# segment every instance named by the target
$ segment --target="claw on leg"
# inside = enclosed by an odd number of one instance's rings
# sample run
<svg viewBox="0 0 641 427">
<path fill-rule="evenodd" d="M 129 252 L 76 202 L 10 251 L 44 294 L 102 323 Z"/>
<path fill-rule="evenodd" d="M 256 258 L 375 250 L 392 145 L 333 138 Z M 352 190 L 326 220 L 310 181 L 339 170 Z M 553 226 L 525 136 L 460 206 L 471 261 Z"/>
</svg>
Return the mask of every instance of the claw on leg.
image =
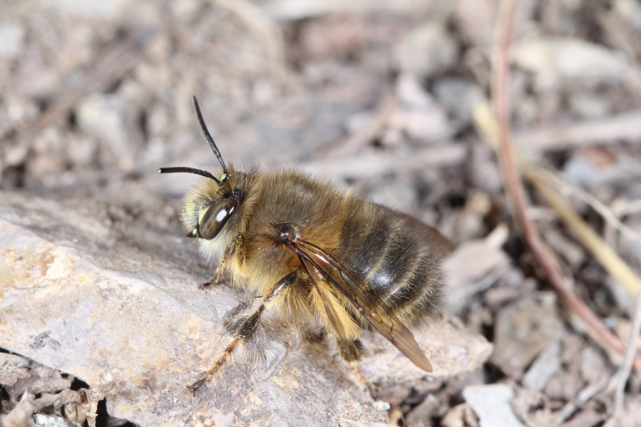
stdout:
<svg viewBox="0 0 641 427">
<path fill-rule="evenodd" d="M 217 361 L 213 367 L 207 371 L 203 378 L 199 380 L 191 385 L 187 386 L 191 391 L 195 394 L 198 389 L 210 378 L 216 373 L 225 362 L 234 349 L 237 344 L 242 338 L 241 336 L 237 336 L 232 342 L 225 350 L 223 354 Z"/>
<path fill-rule="evenodd" d="M 363 374 L 358 366 L 357 361 L 351 361 L 347 363 L 354 374 L 355 374 L 359 381 L 360 381 L 366 385 L 369 391 L 371 396 L 373 397 L 377 395 L 379 391 L 377 387 L 372 384 Z"/>
<path fill-rule="evenodd" d="M 220 266 L 219 266 L 216 271 L 214 275 L 210 280 L 210 281 L 200 284 L 199 287 L 200 290 L 205 290 L 213 286 L 221 285 L 224 281 L 224 270 L 225 269 Z"/>
</svg>

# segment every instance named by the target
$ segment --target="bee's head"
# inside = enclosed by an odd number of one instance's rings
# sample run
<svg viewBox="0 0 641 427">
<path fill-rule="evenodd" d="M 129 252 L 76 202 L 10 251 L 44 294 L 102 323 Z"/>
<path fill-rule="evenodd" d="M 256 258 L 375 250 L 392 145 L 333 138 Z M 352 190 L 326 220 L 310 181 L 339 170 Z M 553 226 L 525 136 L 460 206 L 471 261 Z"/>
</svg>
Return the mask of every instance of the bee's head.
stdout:
<svg viewBox="0 0 641 427">
<path fill-rule="evenodd" d="M 159 173 L 189 173 L 199 175 L 208 179 L 186 196 L 185 211 L 183 217 L 183 222 L 187 228 L 187 237 L 211 240 L 218 236 L 234 213 L 242 200 L 242 192 L 236 185 L 236 173 L 229 170 L 225 164 L 219 151 L 206 127 L 197 101 L 194 96 L 194 105 L 202 129 L 223 170 L 221 177 L 217 178 L 209 172 L 203 170 L 186 167 L 159 168 Z"/>
<path fill-rule="evenodd" d="M 185 197 L 185 209 L 183 215 L 183 222 L 187 231 L 186 236 L 192 238 L 198 238 L 208 240 L 212 240 L 218 236 L 242 202 L 243 195 L 240 189 L 236 188 L 232 189 L 230 185 L 223 184 L 218 186 L 214 183 L 205 181 L 195 188 Z"/>
</svg>

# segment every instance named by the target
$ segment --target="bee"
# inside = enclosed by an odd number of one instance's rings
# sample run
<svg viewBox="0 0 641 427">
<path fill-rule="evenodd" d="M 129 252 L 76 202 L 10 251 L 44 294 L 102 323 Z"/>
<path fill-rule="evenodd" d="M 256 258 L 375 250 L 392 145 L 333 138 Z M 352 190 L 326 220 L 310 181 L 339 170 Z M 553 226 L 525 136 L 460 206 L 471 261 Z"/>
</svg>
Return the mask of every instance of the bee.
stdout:
<svg viewBox="0 0 641 427">
<path fill-rule="evenodd" d="M 363 348 L 359 339 L 365 329 L 376 329 L 418 367 L 432 373 L 432 366 L 421 350 L 409 328 L 419 324 L 437 312 L 442 293 L 443 282 L 440 266 L 441 259 L 452 250 L 452 244 L 434 229 L 409 216 L 335 188 L 332 184 L 292 170 L 264 172 L 255 168 L 245 172 L 226 165 L 206 126 L 195 96 L 194 105 L 200 126 L 222 169 L 222 174 L 215 175 L 207 171 L 186 167 L 160 168 L 159 173 L 191 173 L 205 178 L 187 194 L 182 219 L 187 237 L 198 240 L 200 253 L 207 259 L 216 258 L 220 261 L 211 283 L 218 283 L 222 277 L 230 278 L 232 284 L 263 299 L 253 313 L 236 323 L 230 344 L 201 379 L 189 387 L 194 392 L 221 368 L 240 343 L 251 340 L 260 324 L 265 310 L 273 310 L 282 321 L 294 321 L 301 325 L 321 325 L 326 333 L 335 338 L 341 356 L 353 366 L 361 357 Z"/>
</svg>

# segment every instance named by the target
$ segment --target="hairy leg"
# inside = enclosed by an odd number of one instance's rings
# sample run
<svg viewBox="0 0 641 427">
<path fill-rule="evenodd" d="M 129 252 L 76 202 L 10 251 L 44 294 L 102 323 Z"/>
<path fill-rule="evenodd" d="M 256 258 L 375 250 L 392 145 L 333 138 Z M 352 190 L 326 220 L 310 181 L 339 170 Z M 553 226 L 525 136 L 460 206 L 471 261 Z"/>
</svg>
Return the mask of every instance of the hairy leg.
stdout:
<svg viewBox="0 0 641 427">
<path fill-rule="evenodd" d="M 289 274 L 283 278 L 273 287 L 266 293 L 261 304 L 254 313 L 249 316 L 240 324 L 235 333 L 232 342 L 226 348 L 223 353 L 216 362 L 212 368 L 207 371 L 203 378 L 188 387 L 194 392 L 212 376 L 218 371 L 232 353 L 237 344 L 250 338 L 254 333 L 259 325 L 262 314 L 268 305 L 285 289 L 291 284 L 296 281 L 299 271 L 298 270 Z"/>
</svg>

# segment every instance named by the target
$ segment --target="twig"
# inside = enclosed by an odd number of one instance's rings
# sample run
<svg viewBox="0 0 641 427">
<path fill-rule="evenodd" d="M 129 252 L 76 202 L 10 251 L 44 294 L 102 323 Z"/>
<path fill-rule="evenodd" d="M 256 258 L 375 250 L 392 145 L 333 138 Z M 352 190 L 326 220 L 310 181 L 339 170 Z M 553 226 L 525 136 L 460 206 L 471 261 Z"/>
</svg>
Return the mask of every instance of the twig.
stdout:
<svg viewBox="0 0 641 427">
<path fill-rule="evenodd" d="M 637 199 L 629 200 L 623 199 L 619 199 L 612 203 L 611 208 L 615 216 L 619 217 L 625 215 L 627 215 L 641 211 L 641 198 Z"/>
<path fill-rule="evenodd" d="M 274 19 L 281 22 L 296 21 L 319 17 L 324 15 L 341 14 L 352 14 L 356 15 L 376 13 L 386 13 L 412 15 L 412 14 L 421 16 L 427 12 L 439 11 L 432 2 L 356 0 L 347 1 L 343 0 L 279 0 L 279 1 L 260 2 L 265 13 Z"/>
<path fill-rule="evenodd" d="M 96 422 L 98 414 L 97 413 L 98 405 L 98 401 L 93 400 L 89 402 L 89 411 L 87 415 L 87 422 L 89 426 L 90 427 L 96 427 Z"/>
<path fill-rule="evenodd" d="M 568 286 L 552 253 L 542 240 L 538 231 L 527 215 L 527 205 L 524 189 L 517 173 L 515 156 L 511 143 L 509 114 L 510 110 L 508 93 L 509 81 L 509 51 L 512 35 L 516 0 L 502 0 L 499 18 L 497 47 L 493 59 L 493 81 L 492 94 L 493 102 L 498 121 L 498 128 L 499 158 L 502 168 L 507 192 L 513 208 L 516 213 L 524 232 L 526 240 L 539 262 L 547 278 L 557 292 L 561 300 L 571 312 L 576 313 L 586 324 L 589 334 L 604 347 L 609 348 L 622 355 L 623 351 L 623 345 L 599 320 Z M 641 361 L 635 359 L 635 370 L 641 373 Z"/>
<path fill-rule="evenodd" d="M 299 164 L 300 168 L 309 173 L 325 176 L 334 177 L 338 176 L 359 178 L 377 175 L 396 170 L 409 170 L 422 167 L 426 165 L 443 166 L 460 164 L 464 162 L 467 156 L 467 148 L 462 144 L 451 143 L 440 147 L 423 148 L 410 153 L 410 157 L 392 156 L 385 152 L 364 154 L 345 158 L 330 158 Z"/>
<path fill-rule="evenodd" d="M 234 14 L 239 18 L 253 31 L 257 38 L 264 46 L 267 59 L 272 75 L 283 83 L 297 83 L 298 80 L 287 65 L 285 49 L 285 44 L 281 30 L 275 22 L 256 5 L 246 0 L 209 0 L 213 3 L 225 8 Z"/>
<path fill-rule="evenodd" d="M 615 401 L 613 418 L 617 418 L 622 415 L 623 407 L 624 389 L 630 375 L 637 348 L 637 339 L 641 330 L 641 293 L 638 293 L 636 299 L 632 325 L 630 330 L 623 364 L 620 367 L 617 373 L 613 379 L 616 385 L 615 392 Z"/>
<path fill-rule="evenodd" d="M 587 402 L 606 388 L 608 384 L 608 378 L 604 378 L 597 383 L 587 385 L 584 389 L 581 390 L 575 399 L 567 403 L 561 410 L 556 420 L 555 425 L 559 425 L 566 421 L 571 416 L 575 413 L 577 409 L 586 404 Z"/>
<path fill-rule="evenodd" d="M 617 198 L 611 203 L 609 207 L 614 217 L 618 219 L 629 214 L 641 211 L 641 199 L 635 199 L 631 200 L 623 198 Z M 605 241 L 613 247 L 615 243 L 615 227 L 609 222 L 605 222 L 603 234 Z"/>
<path fill-rule="evenodd" d="M 641 287 L 641 281 L 634 272 L 605 241 L 586 224 L 575 212 L 571 210 L 544 179 L 539 168 L 525 161 L 522 157 L 518 157 L 519 163 L 525 176 L 534 184 L 551 206 L 555 209 L 557 213 L 575 233 L 584 246 L 601 262 L 605 269 L 624 285 L 630 293 L 634 297 Z M 485 104 L 480 104 L 475 107 L 474 113 L 475 123 L 487 142 L 494 150 L 498 150 L 496 141 L 498 132 L 496 121 Z M 632 210 L 638 206 L 634 201 L 625 206 L 630 206 Z M 612 211 L 616 211 L 620 215 L 619 208 L 613 207 Z M 641 202 L 638 207 L 641 210 Z M 625 209 L 626 214 L 629 209 Z"/>
<path fill-rule="evenodd" d="M 589 205 L 602 216 L 605 221 L 621 233 L 627 238 L 634 241 L 641 239 L 639 234 L 621 222 L 612 209 L 605 205 L 591 194 L 580 188 L 570 185 L 558 176 L 558 173 L 546 168 L 537 168 L 539 175 L 543 178 L 550 184 L 554 186 L 562 193 L 566 195 L 570 194 L 582 200 Z"/>
<path fill-rule="evenodd" d="M 40 132 L 60 117 L 64 116 L 85 96 L 91 91 L 102 85 L 106 85 L 124 75 L 138 60 L 137 52 L 142 48 L 143 44 L 153 33 L 149 30 L 141 30 L 129 36 L 124 42 L 119 44 L 101 56 L 103 60 L 99 62 L 80 87 L 65 94 L 37 120 L 35 124 L 22 136 L 19 144 L 29 148 Z"/>
<path fill-rule="evenodd" d="M 617 49 L 623 52 L 630 67 L 630 71 L 627 78 L 631 87 L 631 94 L 635 97 L 637 101 L 641 100 L 639 88 L 641 90 L 641 73 L 637 59 L 637 53 L 641 51 L 641 44 L 635 36 L 630 26 L 624 25 L 620 16 L 614 12 L 602 13 L 597 14 L 597 21 L 604 31 L 609 42 Z"/>
<path fill-rule="evenodd" d="M 609 144 L 618 143 L 623 140 L 632 143 L 641 143 L 641 110 L 635 110 L 602 119 L 582 122 L 560 126 L 559 125 L 519 132 L 514 135 L 520 147 L 529 150 L 562 150 L 575 147 L 599 144 Z"/>
<path fill-rule="evenodd" d="M 516 8 L 516 0 L 501 0 L 496 36 L 498 41 L 495 45 L 492 60 L 492 101 L 498 124 L 499 159 L 506 187 L 508 197 L 512 199 L 511 204 L 519 217 L 521 225 L 525 227 L 526 235 L 530 234 L 528 229 L 532 228 L 527 220 L 525 194 L 518 177 L 513 150 L 511 143 L 510 107 L 507 92 L 509 85 L 509 69 L 510 59 L 509 52 L 514 26 L 514 16 Z"/>
<path fill-rule="evenodd" d="M 527 164 L 522 164 L 522 170 L 525 175 L 532 183 L 539 192 L 573 231 L 578 238 L 607 271 L 612 276 L 624 286 L 632 297 L 636 297 L 639 292 L 641 285 L 640 280 L 634 272 L 604 240 L 586 223 L 572 210 L 568 206 L 544 180 L 539 173 L 539 169 Z"/>
<path fill-rule="evenodd" d="M 342 144 L 333 147 L 328 151 L 324 157 L 330 158 L 337 158 L 354 155 L 365 145 L 376 137 L 379 132 L 387 122 L 398 104 L 398 97 L 395 91 L 391 91 L 379 102 L 374 115 L 364 127 L 353 135 Z"/>
<path fill-rule="evenodd" d="M 572 312 L 579 316 L 585 322 L 589 335 L 605 349 L 621 356 L 623 355 L 623 344 L 602 325 L 600 321 L 582 301 L 572 292 L 571 288 L 563 278 L 552 254 L 543 244 L 538 236 L 539 243 L 544 249 L 540 254 L 525 234 L 529 244 L 545 271 L 548 279 L 559 295 L 562 303 Z M 601 260 L 605 259 L 609 269 L 621 274 L 621 270 L 611 265 L 624 265 L 624 271 L 631 271 L 615 252 L 610 249 L 607 257 L 602 258 L 604 252 L 600 249 L 607 245 L 576 214 L 572 212 L 548 185 L 535 173 L 531 171 L 534 169 L 521 160 L 523 171 L 552 206 L 572 219 L 567 223 L 572 227 L 578 225 L 583 230 L 589 230 L 585 234 L 593 239 L 595 244 L 590 247 L 584 242 L 589 249 L 594 250 L 601 255 Z M 490 146 L 498 151 L 497 142 L 498 126 L 488 109 L 480 105 L 475 108 L 474 115 L 476 124 Z M 633 273 L 628 276 L 631 291 L 638 289 L 638 279 Z M 635 372 L 641 372 L 641 362 L 638 358 L 634 360 Z M 526 215 L 527 222 L 531 221 L 530 216 Z M 613 259 L 615 264 L 610 264 L 609 259 Z M 580 239 L 584 234 L 578 233 Z"/>
</svg>

